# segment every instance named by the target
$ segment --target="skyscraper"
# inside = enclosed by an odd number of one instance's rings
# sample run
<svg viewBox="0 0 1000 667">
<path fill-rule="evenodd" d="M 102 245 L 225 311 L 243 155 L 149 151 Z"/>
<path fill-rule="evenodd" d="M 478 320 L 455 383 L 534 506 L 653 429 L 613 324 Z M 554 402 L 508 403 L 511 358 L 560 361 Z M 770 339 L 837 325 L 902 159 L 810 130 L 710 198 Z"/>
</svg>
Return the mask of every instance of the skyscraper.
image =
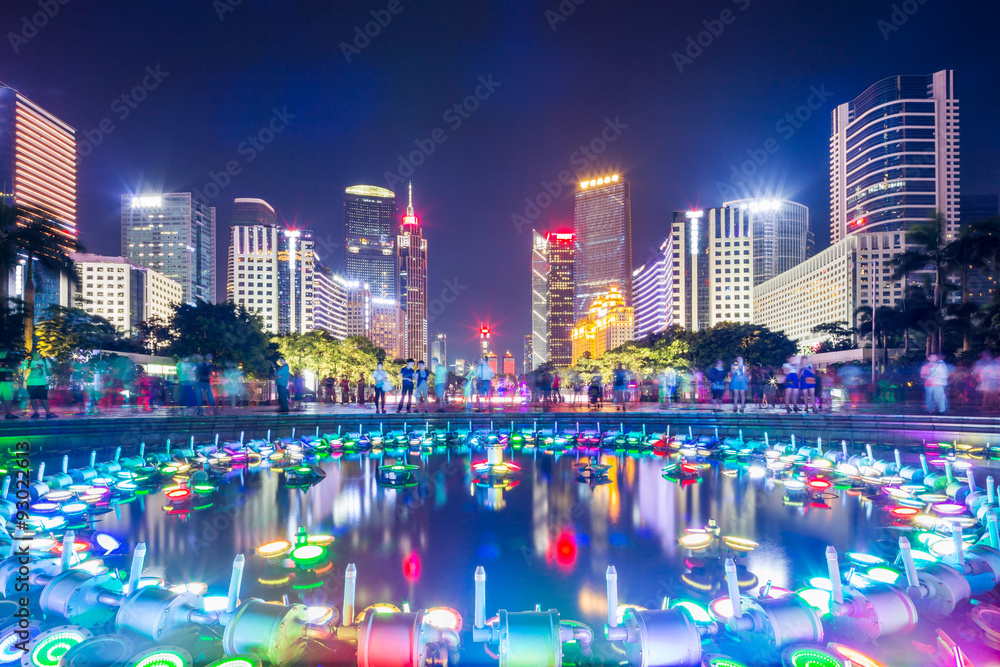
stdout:
<svg viewBox="0 0 1000 667">
<path fill-rule="evenodd" d="M 132 263 L 152 269 L 181 284 L 185 303 L 193 303 L 199 299 L 209 302 L 215 301 L 215 254 L 216 210 L 195 200 L 190 193 L 148 193 L 141 195 L 122 195 L 122 255 Z"/>
<path fill-rule="evenodd" d="M 526 365 L 526 370 L 531 370 L 548 361 L 548 323 L 549 319 L 548 304 L 548 245 L 547 238 L 534 229 L 532 233 L 531 280 L 532 292 L 531 296 L 532 318 L 532 355 L 530 363 Z"/>
<path fill-rule="evenodd" d="M 874 84 L 852 101 L 840 105 L 832 111 L 832 131 L 830 143 L 831 244 L 850 234 L 873 231 L 904 231 L 916 224 L 924 223 L 937 210 L 943 214 L 946 222 L 945 241 L 953 239 L 958 232 L 960 219 L 959 126 L 959 104 L 955 94 L 954 73 L 948 69 L 928 75 L 906 75 L 889 77 Z"/>
<path fill-rule="evenodd" d="M 594 300 L 589 310 L 588 316 L 578 321 L 572 332 L 572 356 L 571 363 L 575 364 L 586 352 L 593 359 L 599 359 L 606 352 L 634 339 L 634 309 L 626 303 L 624 296 L 617 287 L 611 287 L 606 294 Z"/>
<path fill-rule="evenodd" d="M 674 324 L 673 264 L 673 250 L 672 237 L 668 237 L 660 247 L 659 251 L 651 261 L 635 270 L 633 274 L 633 298 L 635 322 L 635 336 L 637 340 L 650 334 L 662 331 Z"/>
<path fill-rule="evenodd" d="M 724 207 L 741 208 L 748 219 L 753 240 L 753 286 L 758 285 L 794 267 L 806 260 L 809 241 L 809 208 L 793 201 L 777 199 L 744 199 L 723 203 Z"/>
<path fill-rule="evenodd" d="M 588 316 L 590 303 L 596 298 L 604 296 L 611 287 L 618 287 L 627 302 L 631 304 L 632 249 L 630 183 L 615 173 L 581 182 L 575 196 L 574 224 L 576 237 L 574 279 L 574 317 L 578 320 Z"/>
<path fill-rule="evenodd" d="M 16 91 L 0 84 L 0 198 L 7 204 L 37 210 L 49 220 L 48 228 L 56 245 L 66 252 L 75 252 L 77 237 L 77 160 L 76 130 Z"/>
<path fill-rule="evenodd" d="M 396 242 L 398 262 L 398 286 L 397 291 L 405 319 L 403 342 L 405 356 L 417 360 L 427 360 L 427 274 L 427 240 L 423 238 L 420 225 L 413 208 L 411 182 L 409 190 L 408 206 Z"/>
<path fill-rule="evenodd" d="M 350 280 L 360 280 L 369 284 L 373 297 L 380 298 L 398 299 L 396 279 L 396 256 L 395 247 L 398 210 L 395 192 L 377 186 L 357 185 L 345 189 L 344 208 L 346 277 Z"/>
<path fill-rule="evenodd" d="M 325 331 L 338 340 L 344 340 L 347 335 L 347 302 L 346 281 L 342 276 L 335 274 L 328 268 L 318 263 L 315 267 L 313 288 L 314 298 L 314 325 L 317 330 Z"/>
<path fill-rule="evenodd" d="M 278 288 L 280 271 L 279 248 L 282 242 L 282 236 L 273 207 L 262 199 L 235 199 L 231 225 L 227 273 L 227 300 L 260 316 L 266 332 L 279 334 L 279 315 L 281 308 L 281 299 Z"/>
<path fill-rule="evenodd" d="M 524 338 L 524 344 L 522 373 L 527 373 L 533 369 L 533 339 L 532 334 L 526 334 Z"/>
<path fill-rule="evenodd" d="M 438 333 L 431 342 L 431 358 L 438 358 L 440 364 L 447 366 L 447 336 L 443 333 Z"/>
<path fill-rule="evenodd" d="M 403 352 L 401 343 L 405 320 L 404 313 L 398 302 L 392 299 L 378 298 L 372 298 L 372 319 L 370 339 L 375 345 L 385 350 L 390 361 L 406 356 Z"/>
<path fill-rule="evenodd" d="M 550 233 L 546 236 L 548 264 L 547 297 L 548 303 L 547 350 L 549 363 L 559 367 L 570 365 L 572 352 L 572 332 L 574 324 L 574 233 Z"/>
<path fill-rule="evenodd" d="M 366 283 L 359 281 L 347 281 L 345 285 L 347 321 L 346 332 L 348 336 L 361 336 L 370 338 L 372 323 L 372 299 L 369 287 Z"/>
<path fill-rule="evenodd" d="M 278 253 L 278 261 L 280 269 L 278 273 L 278 293 L 280 301 L 280 307 L 278 311 L 278 329 L 280 333 L 304 333 L 315 329 L 314 296 L 314 279 L 315 263 L 314 243 L 311 232 L 304 230 L 283 229 L 279 238 Z"/>
<path fill-rule="evenodd" d="M 514 355 L 508 350 L 505 353 L 502 359 L 502 364 L 501 366 L 502 374 L 507 375 L 516 376 Z"/>
</svg>

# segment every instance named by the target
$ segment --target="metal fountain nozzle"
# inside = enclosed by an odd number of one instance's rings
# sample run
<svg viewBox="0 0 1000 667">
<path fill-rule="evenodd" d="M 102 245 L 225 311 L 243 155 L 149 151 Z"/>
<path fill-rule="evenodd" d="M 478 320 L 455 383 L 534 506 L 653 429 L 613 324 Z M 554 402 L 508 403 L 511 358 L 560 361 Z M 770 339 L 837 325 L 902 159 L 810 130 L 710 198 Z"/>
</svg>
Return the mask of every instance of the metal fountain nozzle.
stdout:
<svg viewBox="0 0 1000 667">
<path fill-rule="evenodd" d="M 226 614 L 233 614 L 237 608 L 244 570 L 245 562 L 245 558 L 243 554 L 238 554 L 234 559 L 230 583 L 227 596 L 227 601 Z"/>
<path fill-rule="evenodd" d="M 618 596 L 617 585 L 617 573 L 616 569 L 613 565 L 609 565 L 606 571 L 607 591 L 607 620 L 604 631 L 606 639 L 610 641 L 625 641 L 629 635 L 625 626 L 619 626 L 617 620 Z"/>
<path fill-rule="evenodd" d="M 493 638 L 493 630 L 485 624 L 485 588 L 486 576 L 483 566 L 477 566 L 474 577 L 475 585 L 475 603 L 473 635 L 473 641 L 478 642 L 490 642 Z"/>
<path fill-rule="evenodd" d="M 921 586 L 913 558 L 909 541 L 906 537 L 900 537 L 899 540 L 900 553 L 903 564 L 908 586 L 907 591 L 907 595 L 912 599 L 919 599 L 924 597 L 925 591 Z"/>
<path fill-rule="evenodd" d="M 732 608 L 732 614 L 727 621 L 726 625 L 733 631 L 749 630 L 753 624 L 751 619 L 743 617 L 742 605 L 737 576 L 737 569 L 736 564 L 733 558 L 727 558 L 725 562 L 725 576 L 727 585 L 728 595 Z"/>
<path fill-rule="evenodd" d="M 144 565 L 144 560 L 146 553 L 146 544 L 143 542 L 139 542 L 134 549 L 129 578 L 126 593 L 130 594 L 134 592 L 138 589 L 138 585 Z"/>
<path fill-rule="evenodd" d="M 843 593 L 843 587 L 839 565 L 839 560 L 836 548 L 831 545 L 826 548 L 826 556 L 829 578 L 831 582 L 831 612 L 835 615 L 849 615 L 849 605 L 845 605 Z"/>
</svg>

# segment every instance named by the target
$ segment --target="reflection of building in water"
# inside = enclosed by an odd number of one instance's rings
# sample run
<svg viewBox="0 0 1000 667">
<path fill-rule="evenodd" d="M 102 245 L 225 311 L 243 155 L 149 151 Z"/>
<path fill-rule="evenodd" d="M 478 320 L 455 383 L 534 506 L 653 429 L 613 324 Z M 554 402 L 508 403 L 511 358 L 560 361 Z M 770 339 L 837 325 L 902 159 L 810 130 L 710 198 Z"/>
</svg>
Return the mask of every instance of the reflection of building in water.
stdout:
<svg viewBox="0 0 1000 667">
<path fill-rule="evenodd" d="M 660 544 L 666 554 L 672 556 L 676 555 L 679 532 L 686 526 L 678 525 L 678 517 L 683 522 L 686 508 L 678 507 L 677 495 L 684 495 L 678 492 L 678 487 L 674 484 L 662 479 L 662 473 L 658 465 L 641 465 L 634 486 L 634 508 L 639 511 L 639 519 L 635 525 L 641 525 L 649 529 L 659 537 Z"/>
</svg>

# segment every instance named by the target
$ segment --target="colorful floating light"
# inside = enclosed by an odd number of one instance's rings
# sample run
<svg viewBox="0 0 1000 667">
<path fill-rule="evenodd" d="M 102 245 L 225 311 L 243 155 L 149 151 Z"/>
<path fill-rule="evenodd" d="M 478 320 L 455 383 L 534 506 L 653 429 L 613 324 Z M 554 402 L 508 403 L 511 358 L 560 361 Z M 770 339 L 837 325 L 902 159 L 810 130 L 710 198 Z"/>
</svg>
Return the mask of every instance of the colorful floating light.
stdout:
<svg viewBox="0 0 1000 667">
<path fill-rule="evenodd" d="M 62 658 L 69 649 L 89 638 L 90 634 L 84 630 L 75 628 L 58 629 L 43 633 L 36 639 L 34 646 L 27 656 L 34 667 L 58 667 Z"/>
<path fill-rule="evenodd" d="M 288 553 L 292 546 L 291 542 L 287 540 L 277 540 L 260 546 L 256 550 L 258 554 L 266 558 L 276 558 Z"/>
<path fill-rule="evenodd" d="M 707 609 L 696 602 L 688 600 L 680 600 L 671 603 L 670 608 L 680 608 L 685 609 L 696 623 L 710 623 L 712 619 Z"/>
<path fill-rule="evenodd" d="M 809 605 L 820 611 L 824 615 L 829 614 L 830 610 L 831 592 L 827 590 L 823 590 L 818 588 L 809 588 L 797 592 L 798 596 Z"/>
<path fill-rule="evenodd" d="M 291 552 L 290 557 L 297 563 L 309 563 L 317 561 L 321 559 L 325 556 L 326 552 L 324 548 L 320 546 L 311 544 L 306 544 L 295 547 Z"/>
<path fill-rule="evenodd" d="M 190 667 L 193 663 L 191 656 L 186 652 L 180 649 L 170 648 L 164 649 L 152 649 L 140 654 L 132 659 L 129 663 L 128 667 Z"/>
<path fill-rule="evenodd" d="M 460 633 L 462 626 L 462 616 L 454 609 L 447 607 L 434 607 L 425 611 L 424 618 L 424 622 L 436 628 L 443 629 L 450 629 Z"/>
<path fill-rule="evenodd" d="M 178 594 L 187 593 L 198 595 L 203 595 L 208 589 L 207 584 L 200 582 L 188 582 L 190 583 L 176 585 L 170 588 L 170 591 Z"/>
<path fill-rule="evenodd" d="M 830 653 L 819 649 L 807 648 L 798 648 L 786 652 L 785 656 L 783 656 L 783 662 L 791 667 L 844 667 L 844 662 Z"/>
<path fill-rule="evenodd" d="M 887 667 L 884 664 L 852 648 L 842 644 L 834 643 L 829 643 L 828 648 L 857 667 Z"/>
<path fill-rule="evenodd" d="M 700 550 L 709 546 L 713 540 L 713 535 L 703 532 L 692 532 L 683 536 L 678 540 L 682 547 L 692 550 Z"/>
</svg>

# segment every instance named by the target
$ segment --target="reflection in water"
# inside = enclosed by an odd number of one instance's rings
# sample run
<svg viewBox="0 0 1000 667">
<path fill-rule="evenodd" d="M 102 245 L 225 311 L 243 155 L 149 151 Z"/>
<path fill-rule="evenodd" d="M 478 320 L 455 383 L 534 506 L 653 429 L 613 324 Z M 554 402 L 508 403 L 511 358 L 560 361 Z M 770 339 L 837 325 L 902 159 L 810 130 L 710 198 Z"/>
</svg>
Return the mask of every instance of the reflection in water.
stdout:
<svg viewBox="0 0 1000 667">
<path fill-rule="evenodd" d="M 144 496 L 101 517 L 98 528 L 130 542 L 147 542 L 146 573 L 176 583 L 206 581 L 214 593 L 224 590 L 234 554 L 247 554 L 248 584 L 243 595 L 340 605 L 344 566 L 353 561 L 358 567 L 358 608 L 380 602 L 425 607 L 445 605 L 471 618 L 473 570 L 482 563 L 490 580 L 488 608 L 529 609 L 536 605 L 559 608 L 565 615 L 597 623 L 604 613 L 604 575 L 609 563 L 618 567 L 620 602 L 656 606 L 667 596 L 691 595 L 680 582 L 688 552 L 676 542 L 684 529 L 716 521 L 722 534 L 749 538 L 761 544 L 745 561 L 761 582 L 789 588 L 822 568 L 823 548 L 831 543 L 840 551 L 868 551 L 882 523 L 870 500 L 843 492 L 790 505 L 782 501 L 786 490 L 767 479 L 713 466 L 685 483 L 663 478 L 663 457 L 584 457 L 517 454 L 515 460 L 522 468 L 506 483 L 476 484 L 466 458 L 441 453 L 408 460 L 419 466 L 417 486 L 387 489 L 376 484 L 377 465 L 395 462 L 391 457 L 346 456 L 321 462 L 327 478 L 307 490 L 287 487 L 279 470 L 241 470 L 230 475 L 212 498 L 212 508 L 168 515 L 162 493 Z M 281 539 L 292 541 L 301 526 L 311 534 L 332 534 L 337 538 L 330 548 L 332 565 L 308 575 L 299 566 L 283 586 L 265 587 L 258 582 L 267 567 L 254 550 L 263 543 Z M 579 467 L 593 462 L 611 466 L 601 483 L 580 479 Z"/>
</svg>

